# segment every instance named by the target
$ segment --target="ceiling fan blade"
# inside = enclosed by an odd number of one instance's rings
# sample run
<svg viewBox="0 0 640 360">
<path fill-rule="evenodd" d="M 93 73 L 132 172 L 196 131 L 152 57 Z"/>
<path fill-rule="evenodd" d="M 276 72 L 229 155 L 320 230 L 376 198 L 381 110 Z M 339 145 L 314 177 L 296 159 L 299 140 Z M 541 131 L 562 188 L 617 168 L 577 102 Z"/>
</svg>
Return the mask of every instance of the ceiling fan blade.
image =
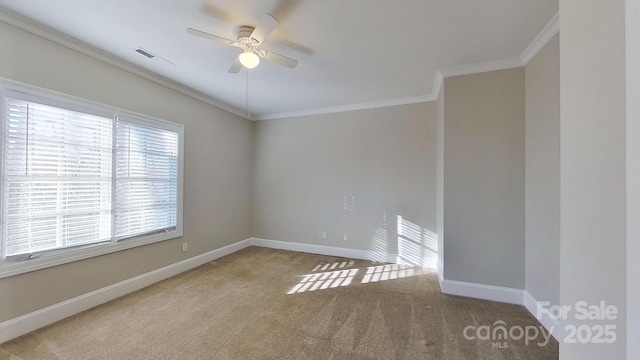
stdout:
<svg viewBox="0 0 640 360">
<path fill-rule="evenodd" d="M 278 4 L 275 7 L 270 13 L 278 19 L 285 19 L 289 17 L 291 13 L 295 11 L 296 8 L 301 4 L 302 0 L 280 0 Z"/>
<path fill-rule="evenodd" d="M 223 43 L 227 45 L 229 45 L 234 41 L 229 39 L 215 35 L 195 29 L 191 28 L 187 28 L 186 31 L 188 34 L 193 35 L 210 40 L 211 40 Z"/>
<path fill-rule="evenodd" d="M 242 69 L 242 65 L 238 59 L 237 57 L 235 61 L 228 71 L 230 73 L 238 73 Z"/>
<path fill-rule="evenodd" d="M 205 4 L 200 7 L 202 12 L 206 14 L 216 18 L 222 21 L 232 24 L 237 24 L 246 23 L 247 21 L 243 18 L 237 16 L 222 9 L 211 4 Z"/>
<path fill-rule="evenodd" d="M 298 61 L 277 53 L 270 51 L 265 51 L 266 53 L 264 57 L 266 59 L 273 62 L 287 67 L 292 69 L 296 67 L 298 63 Z"/>
<path fill-rule="evenodd" d="M 262 43 L 267 36 L 276 28 L 279 23 L 275 18 L 270 15 L 265 14 L 258 25 L 255 28 L 250 37 L 254 39 L 261 43 Z"/>
</svg>

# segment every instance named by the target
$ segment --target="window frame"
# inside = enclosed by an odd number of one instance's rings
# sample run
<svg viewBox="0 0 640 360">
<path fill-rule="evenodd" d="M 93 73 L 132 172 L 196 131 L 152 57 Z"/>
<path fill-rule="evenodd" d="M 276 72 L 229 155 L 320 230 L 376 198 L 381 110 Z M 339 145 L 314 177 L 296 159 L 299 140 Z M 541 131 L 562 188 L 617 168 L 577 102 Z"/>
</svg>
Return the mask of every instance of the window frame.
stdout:
<svg viewBox="0 0 640 360">
<path fill-rule="evenodd" d="M 0 258 L 0 279 L 24 273 L 133 248 L 176 238 L 183 236 L 184 165 L 184 125 L 129 111 L 81 98 L 17 82 L 0 77 L 0 105 L 3 111 L 0 120 L 0 186 L 0 241 L 3 241 L 4 231 L 2 227 L 4 219 L 4 186 L 5 166 L 4 155 L 6 114 L 7 98 L 13 98 L 86 113 L 112 119 L 114 128 L 116 119 L 120 118 L 129 122 L 144 126 L 178 132 L 178 172 L 177 221 L 175 229 L 164 232 L 157 232 L 116 240 L 112 233 L 111 241 L 68 248 L 51 250 L 38 253 L 32 258 L 25 259 L 26 256 L 14 256 L 4 259 Z M 115 173 L 112 182 L 112 188 L 115 183 Z M 115 142 L 112 151 L 115 155 Z M 115 203 L 114 197 L 111 204 Z"/>
</svg>

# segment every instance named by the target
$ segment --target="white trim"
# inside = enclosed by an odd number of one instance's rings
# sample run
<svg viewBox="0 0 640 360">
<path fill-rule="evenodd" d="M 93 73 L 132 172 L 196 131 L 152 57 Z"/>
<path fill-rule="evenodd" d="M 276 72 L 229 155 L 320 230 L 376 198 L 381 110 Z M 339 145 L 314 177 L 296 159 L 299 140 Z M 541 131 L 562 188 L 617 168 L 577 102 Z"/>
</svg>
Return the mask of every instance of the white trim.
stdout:
<svg viewBox="0 0 640 360">
<path fill-rule="evenodd" d="M 0 87 L 4 89 L 2 96 L 17 97 L 30 101 L 40 102 L 44 101 L 46 105 L 61 107 L 72 106 L 72 110 L 83 112 L 87 112 L 106 117 L 112 117 L 117 114 L 135 118 L 147 122 L 151 122 L 155 124 L 168 124 L 179 127 L 184 127 L 184 124 L 159 118 L 145 114 L 106 104 L 96 101 L 50 89 L 0 76 Z M 0 9 L 0 18 L 2 13 Z"/>
<path fill-rule="evenodd" d="M 523 67 L 524 65 L 520 59 L 521 58 L 512 58 L 510 59 L 506 59 L 473 64 L 453 67 L 441 70 L 442 75 L 445 77 L 449 77 L 481 73 Z"/>
<path fill-rule="evenodd" d="M 436 101 L 441 85 L 442 78 L 515 68 L 525 66 L 548 42 L 559 30 L 558 14 L 556 14 L 518 58 L 513 58 L 436 70 L 431 93 L 427 95 L 338 106 L 287 112 L 256 115 L 248 115 L 245 110 L 236 107 L 223 102 L 201 92 L 193 89 L 110 54 L 88 44 L 65 35 L 43 25 L 6 10 L 0 10 L 0 21 L 62 46 L 119 68 L 123 70 L 224 110 L 246 119 L 254 121 L 298 117 L 326 114 L 429 102 Z"/>
<path fill-rule="evenodd" d="M 345 248 L 256 238 L 249 238 L 238 242 L 152 271 L 44 308 L 0 323 L 0 344 L 63 319 L 143 288 L 201 265 L 251 246 L 253 246 L 357 259 L 380 261 L 380 255 L 367 250 Z M 446 294 L 462 296 L 514 304 L 524 305 L 535 317 L 537 301 L 525 290 L 442 279 L 441 264 L 438 264 L 438 278 L 440 283 L 441 291 Z M 551 332 L 556 339 L 564 337 L 564 331 L 557 321 L 544 314 L 539 320 L 545 328 Z M 394 262 L 397 256 L 393 254 L 386 254 L 386 262 Z"/>
<path fill-rule="evenodd" d="M 559 31 L 559 15 L 557 12 L 553 17 L 523 52 L 519 57 L 459 66 L 436 70 L 434 77 L 431 93 L 427 95 L 398 99 L 356 104 L 288 112 L 257 115 L 251 116 L 250 119 L 255 121 L 287 118 L 336 113 L 358 110 L 362 110 L 385 107 L 412 104 L 436 101 L 442 87 L 443 79 L 447 77 L 476 74 L 481 73 L 523 67 L 527 65 Z"/>
<path fill-rule="evenodd" d="M 444 294 L 455 295 L 475 298 L 513 304 L 522 305 L 523 303 L 523 291 L 524 290 L 497 286 L 450 280 L 444 279 L 441 283 L 441 289 Z"/>
<path fill-rule="evenodd" d="M 518 58 L 512 58 L 467 65 L 453 67 L 440 70 L 441 74 L 436 73 L 434 83 L 434 89 L 430 97 L 437 99 L 439 88 L 436 88 L 438 76 L 448 77 L 474 74 L 492 71 L 503 70 L 526 66 L 544 47 L 559 31 L 559 15 L 557 12 Z"/>
<path fill-rule="evenodd" d="M 26 261 L 11 261 L 0 258 L 0 279 L 20 274 L 89 258 L 183 236 L 184 165 L 184 125 L 182 124 L 149 116 L 73 96 L 8 79 L 0 77 L 0 91 L 3 106 L 5 96 L 88 113 L 114 119 L 118 115 L 142 125 L 157 127 L 179 133 L 178 204 L 178 211 L 176 228 L 172 231 L 141 236 L 128 239 L 122 242 L 106 242 L 38 254 L 38 258 Z M 0 192 L 0 200 L 4 193 Z M 5 139 L 1 139 L 0 146 Z M 0 254 L 5 250 L 0 249 Z"/>
<path fill-rule="evenodd" d="M 560 341 L 566 337 L 566 332 L 559 321 L 551 316 L 548 312 L 543 312 L 540 314 L 538 314 L 538 301 L 525 289 L 523 296 L 523 306 L 544 326 L 546 330 L 550 332 L 556 340 Z"/>
<path fill-rule="evenodd" d="M 4 9 L 0 9 L 0 21 L 44 39 L 108 64 L 183 94 L 241 117 L 247 119 L 246 111 L 235 107 L 214 98 L 210 96 L 150 71 L 142 67 L 110 54 L 88 44 L 65 35 L 57 31 Z"/>
<path fill-rule="evenodd" d="M 251 245 L 251 239 L 246 239 L 230 245 L 199 255 L 181 261 L 140 275 L 50 306 L 0 323 L 0 343 L 2 343 L 63 319 L 143 288 L 201 265 L 245 248 Z"/>
<path fill-rule="evenodd" d="M 6 260 L 0 262 L 0 279 L 64 264 L 116 252 L 180 237 L 183 233 L 177 233 L 183 229 L 176 227 L 176 230 L 165 233 L 161 233 L 149 235 L 142 238 L 134 238 L 124 241 L 116 243 L 101 243 L 75 248 L 66 249 L 43 254 L 39 257 L 26 261 L 10 261 Z"/>
<path fill-rule="evenodd" d="M 374 260 L 373 255 L 370 251 L 290 242 L 255 238 L 249 238 L 233 244 L 199 255 L 169 265 L 76 297 L 29 313 L 0 323 L 0 343 L 5 342 L 84 311 L 158 282 L 219 258 L 233 253 L 250 246 L 258 246 L 268 248 L 278 249 L 359 259 Z M 392 262 L 396 258 L 392 253 L 387 256 L 387 261 Z"/>
<path fill-rule="evenodd" d="M 378 108 L 413 104 L 431 102 L 437 100 L 431 95 L 426 95 L 424 96 L 420 96 L 380 101 L 365 103 L 361 103 L 338 106 L 312 109 L 288 112 L 257 115 L 251 116 L 251 120 L 257 121 L 264 120 L 281 119 L 286 118 L 337 113 L 360 110 L 364 110 Z"/>
<path fill-rule="evenodd" d="M 431 96 L 434 100 L 432 101 L 437 101 L 439 94 L 443 87 L 444 77 L 441 71 L 440 70 L 436 70 L 434 77 L 433 86 L 432 93 L 431 91 Z"/>
<path fill-rule="evenodd" d="M 556 13 L 552 19 L 549 22 L 537 36 L 523 52 L 520 56 L 520 59 L 523 65 L 527 65 L 545 46 L 559 31 L 559 13 Z"/>
<path fill-rule="evenodd" d="M 252 245 L 261 247 L 301 252 L 324 255 L 334 256 L 346 258 L 366 260 L 377 261 L 382 261 L 380 255 L 368 250 L 355 249 L 311 244 L 256 238 L 252 238 L 251 241 Z M 395 262 L 397 256 L 394 254 L 384 254 L 384 261 L 389 262 Z"/>
<path fill-rule="evenodd" d="M 459 66 L 436 70 L 434 77 L 431 93 L 427 95 L 405 98 L 347 105 L 279 113 L 275 113 L 250 116 L 250 120 L 256 121 L 278 119 L 345 112 L 350 111 L 420 103 L 436 101 L 442 86 L 444 78 L 456 76 L 476 74 L 480 73 L 524 67 L 537 53 L 541 51 L 544 47 L 559 31 L 559 17 L 557 12 L 553 17 L 519 57 Z"/>
</svg>

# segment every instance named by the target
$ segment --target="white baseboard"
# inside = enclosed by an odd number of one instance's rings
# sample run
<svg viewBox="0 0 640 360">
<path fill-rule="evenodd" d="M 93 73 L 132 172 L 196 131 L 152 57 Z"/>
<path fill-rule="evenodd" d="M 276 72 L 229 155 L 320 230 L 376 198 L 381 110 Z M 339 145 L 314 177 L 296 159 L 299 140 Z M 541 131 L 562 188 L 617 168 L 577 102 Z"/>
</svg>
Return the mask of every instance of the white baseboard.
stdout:
<svg viewBox="0 0 640 360">
<path fill-rule="evenodd" d="M 0 344 L 63 319 L 143 288 L 206 263 L 235 252 L 252 245 L 251 239 L 246 239 L 239 242 L 196 256 L 184 260 L 152 271 L 70 299 L 0 323 Z"/>
<path fill-rule="evenodd" d="M 523 297 L 523 305 L 533 316 L 537 318 L 540 323 L 544 326 L 546 330 L 550 332 L 556 340 L 560 341 L 566 337 L 566 332 L 558 319 L 556 319 L 546 312 L 538 313 L 538 302 L 529 292 L 525 290 Z"/>
<path fill-rule="evenodd" d="M 470 297 L 475 298 L 513 304 L 522 305 L 523 303 L 523 289 L 518 289 L 488 285 L 443 279 L 441 282 L 441 291 L 446 294 Z"/>
<path fill-rule="evenodd" d="M 524 305 L 533 316 L 537 317 L 537 302 L 527 290 L 450 280 L 444 279 L 442 263 L 437 262 L 437 274 L 442 293 L 448 294 L 520 305 Z M 262 247 L 285 250 L 357 259 L 379 261 L 396 262 L 396 254 L 376 254 L 366 250 L 354 249 L 302 243 L 256 238 L 251 238 L 251 245 Z M 564 337 L 564 331 L 558 322 L 547 314 L 543 314 L 538 320 L 556 339 Z"/>
<path fill-rule="evenodd" d="M 366 250 L 345 248 L 256 238 L 249 238 L 238 242 L 164 267 L 70 299 L 0 323 L 0 344 L 63 319 L 143 288 L 201 265 L 243 249 L 250 246 L 254 246 L 365 260 L 395 262 L 396 258 L 395 254 L 379 254 Z M 439 263 L 438 276 L 442 293 L 523 305 L 535 316 L 537 302 L 529 293 L 524 290 L 443 279 L 441 265 Z M 547 315 L 542 317 L 540 321 L 558 340 L 561 329 L 559 323 Z"/>
<path fill-rule="evenodd" d="M 446 294 L 463 296 L 481 299 L 501 302 L 522 305 L 535 317 L 556 340 L 560 341 L 566 337 L 566 332 L 558 320 L 550 316 L 550 314 L 545 312 L 538 313 L 538 301 L 526 290 L 495 286 L 464 282 L 443 279 L 439 277 L 441 291 Z"/>
<path fill-rule="evenodd" d="M 302 243 L 256 238 L 252 238 L 252 245 L 262 247 L 300 252 L 342 257 L 347 258 L 388 262 L 395 262 L 397 258 L 395 254 L 378 254 L 368 250 L 355 249 Z"/>
</svg>

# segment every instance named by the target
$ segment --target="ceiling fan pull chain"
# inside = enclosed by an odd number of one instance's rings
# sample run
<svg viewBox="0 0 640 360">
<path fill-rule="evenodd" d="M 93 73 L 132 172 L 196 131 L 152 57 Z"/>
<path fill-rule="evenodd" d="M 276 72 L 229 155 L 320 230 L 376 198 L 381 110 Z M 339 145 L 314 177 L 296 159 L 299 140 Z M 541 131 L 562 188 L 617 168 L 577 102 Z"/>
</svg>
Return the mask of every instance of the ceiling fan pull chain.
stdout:
<svg viewBox="0 0 640 360">
<path fill-rule="evenodd" d="M 249 102 L 249 92 L 248 94 L 249 88 L 249 73 L 250 69 L 246 68 L 246 77 L 245 100 L 246 104 L 247 118 L 250 119 Z"/>
</svg>

